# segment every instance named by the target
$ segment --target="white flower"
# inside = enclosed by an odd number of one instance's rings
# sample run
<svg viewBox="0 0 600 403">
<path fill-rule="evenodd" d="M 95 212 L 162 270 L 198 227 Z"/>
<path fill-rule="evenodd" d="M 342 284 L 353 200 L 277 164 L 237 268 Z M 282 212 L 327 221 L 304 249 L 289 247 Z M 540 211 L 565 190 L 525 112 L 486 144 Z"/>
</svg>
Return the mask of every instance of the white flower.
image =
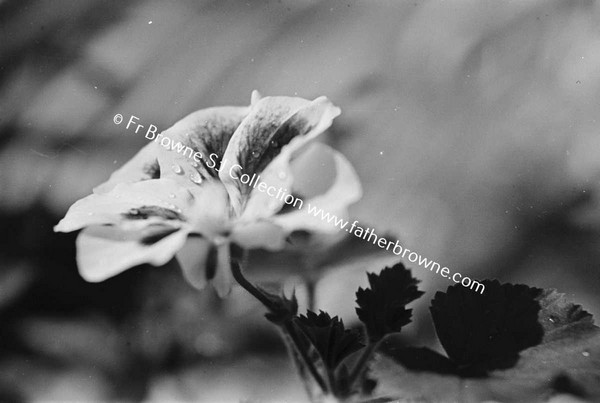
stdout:
<svg viewBox="0 0 600 403">
<path fill-rule="evenodd" d="M 236 244 L 245 249 L 258 248 L 277 250 L 284 246 L 286 237 L 293 231 L 334 232 L 336 227 L 299 209 L 286 205 L 283 197 L 273 197 L 267 188 L 286 190 L 304 203 L 310 203 L 341 218 L 346 215 L 347 206 L 361 198 L 361 187 L 356 174 L 347 160 L 339 153 L 324 145 L 311 141 L 329 127 L 340 111 L 323 96 L 312 101 L 289 97 L 259 97 L 255 92 L 250 107 L 219 107 L 204 109 L 189 115 L 161 134 L 172 142 L 179 142 L 202 155 L 201 159 L 161 146 L 159 142 L 152 141 L 89 196 L 77 201 L 54 229 L 67 232 L 83 229 L 77 239 L 77 262 L 81 274 L 87 281 L 102 281 L 134 266 L 145 263 L 161 266 L 176 256 L 187 279 L 199 289 L 211 281 L 220 295 L 226 295 L 231 288 L 230 245 Z M 238 179 L 244 174 L 260 178 L 262 191 Z"/>
</svg>

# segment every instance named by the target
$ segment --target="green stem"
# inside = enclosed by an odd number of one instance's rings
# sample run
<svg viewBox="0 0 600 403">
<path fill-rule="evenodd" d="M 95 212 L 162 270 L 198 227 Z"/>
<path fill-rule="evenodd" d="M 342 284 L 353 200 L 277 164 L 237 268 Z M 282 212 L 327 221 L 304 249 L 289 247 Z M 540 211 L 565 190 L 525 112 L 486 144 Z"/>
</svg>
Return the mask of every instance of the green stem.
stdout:
<svg viewBox="0 0 600 403">
<path fill-rule="evenodd" d="M 362 353 L 359 359 L 353 369 L 350 375 L 348 384 L 351 388 L 357 380 L 362 374 L 366 368 L 366 365 L 372 355 L 379 345 L 379 341 L 374 343 L 370 342 L 365 348 Z"/>
<path fill-rule="evenodd" d="M 306 350 L 302 346 L 300 338 L 295 329 L 291 320 L 286 320 L 281 327 L 281 328 L 290 338 L 292 340 L 296 350 L 300 355 L 309 371 L 324 393 L 328 392 L 327 386 L 315 367 Z M 237 264 L 234 262 L 231 266 L 232 274 L 235 280 L 247 291 L 264 305 L 269 311 L 274 311 L 276 308 L 271 300 L 267 297 L 249 281 L 243 276 L 241 269 L 242 263 Z"/>
<path fill-rule="evenodd" d="M 315 290 L 316 286 L 315 282 L 312 277 L 313 276 L 308 276 L 310 277 L 307 277 L 305 282 L 307 293 L 307 306 L 309 310 L 314 311 L 315 309 Z"/>
<path fill-rule="evenodd" d="M 286 321 L 283 325 L 284 331 L 289 335 L 295 346 L 297 351 L 300 355 L 315 380 L 324 393 L 327 393 L 329 389 L 321 376 L 318 372 L 314 364 L 310 358 L 306 349 L 301 347 L 300 337 L 296 331 L 291 321 Z"/>
</svg>

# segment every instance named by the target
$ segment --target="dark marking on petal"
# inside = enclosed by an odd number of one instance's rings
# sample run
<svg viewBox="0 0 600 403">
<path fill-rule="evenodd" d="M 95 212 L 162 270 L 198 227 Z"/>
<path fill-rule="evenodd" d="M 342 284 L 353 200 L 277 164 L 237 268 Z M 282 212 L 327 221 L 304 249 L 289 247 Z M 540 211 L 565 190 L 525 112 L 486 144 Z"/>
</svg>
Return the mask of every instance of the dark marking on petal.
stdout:
<svg viewBox="0 0 600 403">
<path fill-rule="evenodd" d="M 151 245 L 176 232 L 180 229 L 177 228 L 164 227 L 155 232 L 140 239 L 140 242 L 145 245 Z"/>
<path fill-rule="evenodd" d="M 228 144 L 235 131 L 247 113 L 246 108 L 234 107 L 216 107 L 196 112 L 181 120 L 188 122 L 183 132 L 173 133 L 172 138 L 186 147 L 183 154 L 189 156 L 188 146 L 194 153 L 198 152 L 201 157 L 196 157 L 194 166 L 203 179 L 218 178 L 218 171 L 214 168 L 218 168 L 222 159 Z"/>
<path fill-rule="evenodd" d="M 142 207 L 134 208 L 130 209 L 127 213 L 123 213 L 122 216 L 127 219 L 133 219 L 131 220 L 142 219 L 146 219 L 152 217 L 159 217 L 163 218 L 167 220 L 178 220 L 183 221 L 184 219 L 182 215 L 172 210 L 157 206 L 140 206 Z"/>
<path fill-rule="evenodd" d="M 148 179 L 156 179 L 160 178 L 161 171 L 160 170 L 160 166 L 157 160 L 154 160 L 154 161 L 145 165 L 144 164 L 143 170 L 144 174 L 148 176 Z"/>
<path fill-rule="evenodd" d="M 299 209 L 292 204 L 288 204 L 284 202 L 281 208 L 277 212 L 277 214 L 284 214 L 296 211 Z M 299 199 L 303 199 L 303 197 L 302 196 L 295 193 L 290 194 L 294 197 L 294 200 Z"/>
<path fill-rule="evenodd" d="M 295 137 L 302 136 L 309 132 L 313 127 L 308 120 L 296 116 L 292 116 L 281 124 L 278 128 L 272 128 L 272 124 L 267 126 L 253 137 L 240 152 L 237 157 L 243 167 L 244 172 L 249 174 L 262 172 L 281 151 L 281 149 L 292 141 Z M 264 138 L 270 134 L 270 140 Z"/>
<path fill-rule="evenodd" d="M 206 261 L 206 269 L 205 274 L 207 280 L 212 280 L 216 273 L 218 261 L 217 249 L 213 244 L 209 250 Z"/>
</svg>

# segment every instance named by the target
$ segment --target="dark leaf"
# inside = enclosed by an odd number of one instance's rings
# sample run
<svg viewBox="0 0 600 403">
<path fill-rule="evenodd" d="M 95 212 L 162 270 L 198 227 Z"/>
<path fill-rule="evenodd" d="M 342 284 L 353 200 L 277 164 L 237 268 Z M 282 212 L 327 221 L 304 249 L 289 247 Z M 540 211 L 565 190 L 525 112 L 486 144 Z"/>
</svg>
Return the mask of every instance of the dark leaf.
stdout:
<svg viewBox="0 0 600 403">
<path fill-rule="evenodd" d="M 433 372 L 425 372 L 411 370 L 381 353 L 371 365 L 372 373 L 379 382 L 373 396 L 386 396 L 390 398 L 433 402 L 461 401 L 546 402 L 550 396 L 560 393 L 568 393 L 590 401 L 600 401 L 600 329 L 594 328 L 585 331 L 577 336 L 567 335 L 562 339 L 529 348 L 521 352 L 520 358 L 515 367 L 505 370 L 492 371 L 484 377 L 468 378 Z"/>
<path fill-rule="evenodd" d="M 548 289 L 541 292 L 537 299 L 541 306 L 541 311 L 537 319 L 544 330 L 543 342 L 548 342 L 552 340 L 561 338 L 568 335 L 575 335 L 583 331 L 593 329 L 594 327 L 593 317 L 580 306 L 568 301 L 564 294 L 559 293 L 552 289 Z"/>
<path fill-rule="evenodd" d="M 356 294 L 356 301 L 358 305 L 356 311 L 360 320 L 365 324 L 369 338 L 373 342 L 377 342 L 388 334 L 399 332 L 404 325 L 410 323 L 412 310 L 405 308 L 407 304 L 420 297 L 424 293 L 417 288 L 418 280 L 413 277 L 410 270 L 406 269 L 402 263 L 398 263 L 392 267 L 386 267 L 379 274 L 367 273 L 370 287 L 365 289 L 359 288 Z"/>
<path fill-rule="evenodd" d="M 382 347 L 382 353 L 370 366 L 378 382 L 375 396 L 397 399 L 435 401 L 471 401 L 536 402 L 546 401 L 554 394 L 566 393 L 592 401 L 600 401 L 600 329 L 594 325 L 591 315 L 554 290 L 541 290 L 520 285 L 500 284 L 489 280 L 486 284 L 486 293 L 493 292 L 487 299 L 476 299 L 482 304 L 486 304 L 485 312 L 496 319 L 479 317 L 482 325 L 503 324 L 492 328 L 503 330 L 498 333 L 499 340 L 489 343 L 488 348 L 506 348 L 511 345 L 516 349 L 533 339 L 524 331 L 531 328 L 539 341 L 517 353 L 517 360 L 510 369 L 492 370 L 488 366 L 486 374 L 470 372 L 431 350 L 406 348 L 403 344 Z M 478 312 L 471 297 L 480 295 L 468 290 L 464 293 L 452 287 L 445 293 L 437 293 L 431 312 L 444 313 L 449 317 L 438 317 L 435 330 L 445 330 L 453 319 L 463 326 L 471 326 L 470 330 L 462 330 L 455 327 L 457 334 L 468 338 L 473 345 L 472 349 L 457 339 L 446 339 L 446 345 L 474 354 L 473 350 L 483 348 L 482 330 L 469 321 L 461 320 L 459 312 L 463 314 Z M 517 325 L 508 322 L 527 321 L 532 300 L 537 304 L 536 326 L 524 323 Z M 488 354 L 487 359 L 492 361 L 479 361 L 479 364 L 489 365 L 494 363 L 493 355 Z M 508 331 L 521 335 L 524 341 L 513 340 Z M 524 311 L 519 314 L 512 299 L 521 303 Z M 457 355 L 448 353 L 451 359 Z"/>
<path fill-rule="evenodd" d="M 438 292 L 432 301 L 430 309 L 438 337 L 450 359 L 464 375 L 482 375 L 493 369 L 508 368 L 514 365 L 521 350 L 541 343 L 543 330 L 537 319 L 541 304 L 535 299 L 541 294 L 542 290 L 523 285 L 501 284 L 497 281 L 484 280 L 485 292 L 480 294 L 459 285 L 448 287 L 446 293 Z"/>
<path fill-rule="evenodd" d="M 278 324 L 282 324 L 292 319 L 297 314 L 298 308 L 298 303 L 294 292 L 290 298 L 288 298 L 284 295 L 279 296 L 271 293 L 261 288 L 258 288 L 260 292 L 268 298 L 271 302 L 271 307 L 269 312 L 265 314 L 266 318 L 273 323 Z"/>
<path fill-rule="evenodd" d="M 319 354 L 325 366 L 330 370 L 335 370 L 344 359 L 364 346 L 360 340 L 360 331 L 353 329 L 345 329 L 343 321 L 336 316 L 332 318 L 327 313 L 322 311 L 318 314 L 308 311 L 306 316 L 300 315 L 297 319 L 296 323 L 306 337 L 314 347 Z"/>
<path fill-rule="evenodd" d="M 427 371 L 442 374 L 457 374 L 456 364 L 451 361 L 446 357 L 426 347 L 405 347 L 401 344 L 396 346 L 384 346 L 380 349 L 383 354 L 392 358 L 409 370 L 419 372 Z"/>
</svg>

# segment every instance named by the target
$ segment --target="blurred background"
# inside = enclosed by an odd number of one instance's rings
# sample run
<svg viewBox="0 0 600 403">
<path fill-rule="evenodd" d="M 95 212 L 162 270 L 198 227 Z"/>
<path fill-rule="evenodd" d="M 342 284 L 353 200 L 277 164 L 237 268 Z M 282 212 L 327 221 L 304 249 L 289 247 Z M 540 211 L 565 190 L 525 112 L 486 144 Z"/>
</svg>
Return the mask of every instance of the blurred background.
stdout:
<svg viewBox="0 0 600 403">
<path fill-rule="evenodd" d="M 54 234 L 52 229 L 73 202 L 88 194 L 148 141 L 112 123 L 114 114 L 133 115 L 164 130 L 191 111 L 215 105 L 247 105 L 253 88 L 265 95 L 296 95 L 311 99 L 324 94 L 344 111 L 323 140 L 343 152 L 354 165 L 364 185 L 364 198 L 351 209 L 352 216 L 381 234 L 392 233 L 406 246 L 468 277 L 556 288 L 593 313 L 600 316 L 600 79 L 600 5 L 593 1 L 441 1 L 213 1 L 0 0 L 0 401 L 303 401 L 304 391 L 273 328 L 262 318 L 263 310 L 240 289 L 222 301 L 210 289 L 200 293 L 187 284 L 175 266 L 135 268 L 100 284 L 86 284 L 78 275 L 75 260 L 75 234 Z M 314 304 L 354 325 L 354 290 L 366 280 L 365 270 L 378 271 L 381 266 L 350 259 L 320 267 Z M 415 307 L 416 320 L 404 337 L 420 344 L 433 343 L 427 303 L 448 281 L 414 266 L 426 296 Z M 251 278 L 276 281 L 258 256 Z"/>
</svg>

